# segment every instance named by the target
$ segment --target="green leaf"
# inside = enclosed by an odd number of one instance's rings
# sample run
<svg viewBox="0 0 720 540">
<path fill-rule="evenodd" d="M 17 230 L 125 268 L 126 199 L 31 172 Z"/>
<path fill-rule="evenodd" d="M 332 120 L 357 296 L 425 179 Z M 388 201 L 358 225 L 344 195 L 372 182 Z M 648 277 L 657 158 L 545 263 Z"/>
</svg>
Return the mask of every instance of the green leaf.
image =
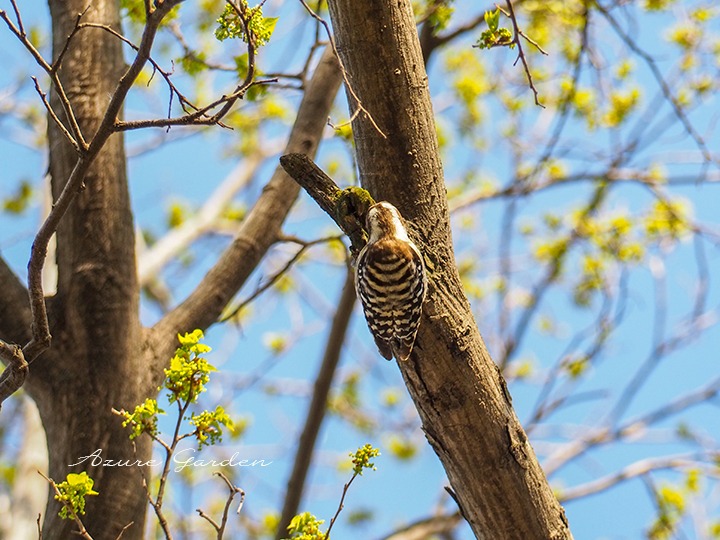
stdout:
<svg viewBox="0 0 720 540">
<path fill-rule="evenodd" d="M 500 10 L 496 9 L 494 12 L 490 11 L 486 11 L 484 15 L 484 19 L 487 26 L 490 31 L 495 32 L 498 28 L 499 24 Z"/>
<path fill-rule="evenodd" d="M 26 180 L 22 180 L 14 195 L 11 196 L 2 201 L 2 208 L 7 212 L 13 214 L 19 214 L 26 210 L 30 203 L 31 202 L 34 191 L 31 184 Z"/>
<path fill-rule="evenodd" d="M 85 497 L 97 495 L 99 493 L 93 490 L 94 480 L 88 476 L 87 472 L 81 473 L 69 473 L 64 482 L 55 485 L 57 492 L 54 498 L 64 504 L 58 515 L 64 519 L 74 519 L 73 513 L 82 516 L 85 512 Z"/>
<path fill-rule="evenodd" d="M 312 514 L 308 512 L 304 512 L 293 517 L 288 528 L 289 535 L 287 539 L 294 540 L 324 540 L 326 535 L 320 531 L 320 527 L 324 522 L 324 520 L 319 520 Z"/>
<path fill-rule="evenodd" d="M 222 14 L 217 20 L 218 26 L 215 32 L 215 37 L 220 41 L 227 39 L 231 39 L 238 38 L 247 43 L 251 40 L 258 48 L 268 42 L 275 28 L 278 18 L 276 17 L 263 17 L 261 6 L 249 8 L 246 1 L 242 1 L 240 5 L 242 16 L 229 4 L 226 5 Z"/>
</svg>

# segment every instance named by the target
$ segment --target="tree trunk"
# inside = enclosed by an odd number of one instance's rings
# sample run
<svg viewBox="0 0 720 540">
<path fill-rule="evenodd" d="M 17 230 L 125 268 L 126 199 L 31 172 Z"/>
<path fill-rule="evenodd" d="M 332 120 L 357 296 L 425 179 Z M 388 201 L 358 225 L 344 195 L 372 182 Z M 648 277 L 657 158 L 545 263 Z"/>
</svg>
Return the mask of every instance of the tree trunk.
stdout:
<svg viewBox="0 0 720 540">
<path fill-rule="evenodd" d="M 104 459 L 135 459 L 126 428 L 121 428 L 121 420 L 110 412 L 112 408 L 131 408 L 155 392 L 143 375 L 138 304 L 133 224 L 127 184 L 123 136 L 116 133 L 107 141 L 85 178 L 84 189 L 78 194 L 57 230 L 58 287 L 56 296 L 48 304 L 53 339 L 51 347 L 34 363 L 28 389 L 38 404 L 50 449 L 49 475 L 58 483 L 64 480 L 68 472 L 88 471 L 100 496 L 89 498 L 84 523 L 95 539 L 115 539 L 124 526 L 135 522 L 124 534 L 123 539 L 142 539 L 146 506 L 139 468 L 93 466 L 87 462 L 73 467 L 69 466 L 100 449 Z M 59 73 L 86 141 L 92 139 L 124 67 L 121 41 L 100 29 L 84 28 L 73 37 Z M 50 172 L 54 200 L 59 196 L 78 157 L 54 123 L 49 119 Z M 64 48 L 78 16 L 88 5 L 86 0 L 49 0 L 53 35 L 53 59 Z M 82 21 L 100 23 L 120 30 L 119 4 L 117 0 L 95 0 Z M 47 539 L 69 539 L 76 524 L 58 518 L 59 505 L 51 496 L 45 518 L 43 537 Z M 138 460 L 150 460 L 150 445 L 144 437 L 138 444 Z M 50 100 L 55 111 L 63 111 L 56 93 Z"/>
<path fill-rule="evenodd" d="M 378 128 L 361 112 L 353 123 L 361 183 L 377 200 L 390 200 L 414 226 L 414 236 L 424 254 L 431 284 L 413 356 L 399 367 L 419 412 L 427 438 L 444 466 L 462 512 L 478 538 L 509 539 L 564 539 L 572 537 L 562 508 L 554 496 L 512 408 L 504 380 L 486 350 L 465 297 L 455 265 L 445 189 L 426 74 L 410 2 L 406 0 L 328 0 L 338 48 L 354 92 Z M 351 112 L 357 108 L 357 102 L 348 91 Z"/>
</svg>

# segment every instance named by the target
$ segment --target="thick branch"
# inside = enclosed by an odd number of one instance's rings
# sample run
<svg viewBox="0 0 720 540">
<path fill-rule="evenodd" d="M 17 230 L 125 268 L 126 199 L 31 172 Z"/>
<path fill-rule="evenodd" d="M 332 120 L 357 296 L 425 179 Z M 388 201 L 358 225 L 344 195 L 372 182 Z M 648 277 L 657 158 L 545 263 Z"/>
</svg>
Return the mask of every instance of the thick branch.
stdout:
<svg viewBox="0 0 720 540">
<path fill-rule="evenodd" d="M 30 336 L 30 326 L 31 316 L 27 300 L 27 291 L 21 282 L 6 262 L 4 258 L 0 255 L 0 284 L 2 284 L 2 292 L 0 296 L 0 336 L 6 340 L 18 343 L 26 342 Z"/>
<path fill-rule="evenodd" d="M 338 365 L 355 301 L 354 276 L 352 270 L 348 269 L 347 276 L 329 334 L 321 367 L 315 380 L 314 391 L 298 446 L 292 471 L 289 480 L 278 529 L 276 535 L 276 540 L 287 537 L 287 528 L 291 520 L 298 512 L 304 489 L 307 474 L 315 448 L 315 444 L 327 409 L 327 400 L 333 378 Z"/>
<path fill-rule="evenodd" d="M 299 192 L 298 186 L 279 166 L 253 208 L 241 226 L 231 245 L 188 298 L 168 314 L 152 329 L 151 340 L 159 347 L 154 351 L 158 360 L 164 362 L 170 351 L 167 344 L 167 336 L 196 328 L 206 328 L 215 322 L 232 297 L 242 286 L 278 236 L 282 224 Z M 312 156 L 316 151 L 330 110 L 341 81 L 341 76 L 336 60 L 331 49 L 327 48 L 309 84 L 301 105 L 286 148 L 287 152 L 302 152 Z"/>
<path fill-rule="evenodd" d="M 7 367 L 0 376 L 0 404 L 23 385 L 28 373 L 28 364 L 25 359 L 22 349 L 18 346 L 13 344 L 8 344 L 0 339 L 0 359 Z"/>
<path fill-rule="evenodd" d="M 445 534 L 449 538 L 453 537 L 451 533 L 458 525 L 463 520 L 459 512 L 456 512 L 448 515 L 439 515 L 417 521 L 383 538 L 382 540 L 421 540 L 438 537 L 445 538 Z"/>
</svg>

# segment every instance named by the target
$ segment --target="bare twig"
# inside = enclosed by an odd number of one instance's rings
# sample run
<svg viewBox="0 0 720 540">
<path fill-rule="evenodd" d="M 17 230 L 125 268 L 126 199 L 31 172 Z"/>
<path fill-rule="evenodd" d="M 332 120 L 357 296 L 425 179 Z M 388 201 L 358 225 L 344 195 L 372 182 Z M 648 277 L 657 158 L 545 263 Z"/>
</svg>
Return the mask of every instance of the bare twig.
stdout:
<svg viewBox="0 0 720 540">
<path fill-rule="evenodd" d="M 121 539 L 124 534 L 134 523 L 135 522 L 131 521 L 122 528 L 120 532 L 116 538 L 116 540 L 121 540 Z"/>
<path fill-rule="evenodd" d="M 19 25 L 14 25 L 4 10 L 0 10 L 0 17 L 4 20 L 10 31 L 14 34 L 35 60 L 38 65 L 49 75 L 55 90 L 63 106 L 64 111 L 70 124 L 70 131 L 73 135 L 74 139 L 83 151 L 87 149 L 87 144 L 80 129 L 78 122 L 71 105 L 69 99 L 54 67 L 48 63 L 34 46 L 27 36 L 23 27 L 19 12 L 14 0 L 12 1 Z M 74 30 L 68 38 L 68 40 L 75 34 Z"/>
<path fill-rule="evenodd" d="M 179 433 L 184 418 L 192 402 L 191 396 L 187 400 L 184 404 L 179 401 L 176 401 L 178 409 L 178 415 L 173 434 L 171 445 L 164 445 L 166 454 L 162 473 L 159 480 L 159 484 L 156 499 L 151 504 L 154 510 L 162 528 L 168 540 L 172 538 L 167 520 L 162 509 L 164 495 L 170 470 L 172 457 L 176 449 L 178 444 L 182 439 Z M 154 436 L 153 439 L 158 440 Z M 191 390 L 190 395 L 193 395 Z"/>
<path fill-rule="evenodd" d="M 182 108 L 186 113 L 190 113 L 189 108 L 196 112 L 199 108 L 189 101 L 177 88 L 172 82 L 170 78 L 172 73 L 162 69 L 149 55 L 147 60 L 153 67 L 153 72 L 159 72 L 170 89 L 170 95 L 168 107 L 168 117 L 169 119 L 172 107 L 173 95 L 177 96 Z M 80 28 L 94 28 L 102 30 L 109 33 L 124 43 L 132 48 L 135 52 L 139 52 L 139 47 L 124 36 L 108 25 L 93 23 L 85 23 L 80 25 Z"/>
<path fill-rule="evenodd" d="M 427 37 L 430 30 L 426 20 L 421 35 L 421 45 L 424 59 L 426 64 L 434 50 L 443 45 L 464 34 L 473 30 L 484 23 L 484 14 L 480 13 L 478 16 L 464 24 L 442 35 Z"/>
<path fill-rule="evenodd" d="M 88 4 L 88 6 L 80 13 L 76 17 L 75 25 L 73 29 L 66 39 L 63 48 L 58 55 L 51 67 L 52 72 L 57 73 L 61 67 L 64 57 L 68 50 L 71 42 L 76 33 L 80 30 L 81 26 L 80 22 L 82 18 L 87 12 L 90 8 L 92 4 Z"/>
<path fill-rule="evenodd" d="M 337 510 L 335 514 L 331 519 L 329 524 L 328 529 L 325 534 L 325 539 L 330 540 L 330 533 L 336 521 L 344 507 L 344 501 L 348 491 L 351 485 L 355 479 L 358 475 L 356 471 L 349 481 L 344 485 L 340 501 Z"/>
<path fill-rule="evenodd" d="M 506 0 L 508 10 L 507 12 L 498 6 L 497 7 L 507 16 L 511 19 L 514 30 L 514 34 L 513 43 L 517 45 L 518 49 L 518 56 L 513 65 L 517 65 L 518 59 L 522 62 L 529 85 L 534 95 L 535 104 L 545 109 L 545 106 L 540 103 L 538 92 L 534 84 L 530 70 L 521 44 L 520 37 L 522 37 L 535 46 L 542 54 L 547 55 L 548 53 L 541 48 L 538 44 L 523 33 L 519 26 L 516 18 L 511 0 Z"/>
<path fill-rule="evenodd" d="M 51 106 L 44 91 L 41 88 L 38 80 L 35 76 L 30 77 L 33 81 L 36 91 L 40 97 L 41 100 L 51 118 L 66 138 L 74 148 L 76 152 L 80 153 L 82 150 L 78 142 L 68 130 L 59 118 Z"/>
<path fill-rule="evenodd" d="M 342 127 L 350 123 L 362 112 L 381 136 L 386 139 L 387 136 L 376 123 L 370 112 L 365 109 L 348 78 L 346 70 L 338 52 L 332 32 L 328 23 L 321 17 L 309 6 L 305 0 L 299 0 L 308 13 L 323 26 L 328 36 L 330 44 L 339 64 L 345 85 L 349 93 L 355 101 L 356 109 L 352 114 L 350 120 L 343 124 L 337 126 L 337 128 Z"/>
<path fill-rule="evenodd" d="M 248 305 L 277 282 L 282 276 L 286 274 L 295 263 L 300 259 L 307 249 L 315 245 L 339 239 L 338 235 L 330 237 L 323 238 L 308 242 L 303 243 L 298 251 L 277 271 L 261 285 L 247 298 L 242 301 L 233 308 L 232 312 L 222 318 L 219 322 L 224 322 L 234 318 Z"/>
<path fill-rule="evenodd" d="M 222 478 L 229 490 L 229 494 L 222 514 L 221 523 L 219 524 L 202 510 L 200 509 L 196 509 L 200 517 L 201 517 L 210 523 L 217 533 L 217 539 L 222 540 L 226 528 L 229 510 L 234 498 L 238 494 L 240 494 L 240 500 L 237 512 L 239 514 L 244 503 L 245 497 L 245 491 L 237 487 L 221 472 L 216 472 L 213 474 Z"/>
</svg>

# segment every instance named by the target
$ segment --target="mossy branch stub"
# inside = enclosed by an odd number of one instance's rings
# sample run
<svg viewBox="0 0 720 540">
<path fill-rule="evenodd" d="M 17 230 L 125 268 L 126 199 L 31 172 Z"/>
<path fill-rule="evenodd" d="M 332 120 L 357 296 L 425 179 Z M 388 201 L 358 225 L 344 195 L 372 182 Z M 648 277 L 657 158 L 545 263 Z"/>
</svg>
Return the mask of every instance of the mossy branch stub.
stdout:
<svg viewBox="0 0 720 540">
<path fill-rule="evenodd" d="M 357 187 L 349 187 L 343 190 L 305 154 L 294 153 L 280 156 L 280 163 L 286 173 L 298 183 L 338 225 L 351 241 L 351 253 L 354 259 L 367 241 L 367 235 L 364 229 L 365 216 L 368 210 L 375 202 L 367 190 Z"/>
</svg>

